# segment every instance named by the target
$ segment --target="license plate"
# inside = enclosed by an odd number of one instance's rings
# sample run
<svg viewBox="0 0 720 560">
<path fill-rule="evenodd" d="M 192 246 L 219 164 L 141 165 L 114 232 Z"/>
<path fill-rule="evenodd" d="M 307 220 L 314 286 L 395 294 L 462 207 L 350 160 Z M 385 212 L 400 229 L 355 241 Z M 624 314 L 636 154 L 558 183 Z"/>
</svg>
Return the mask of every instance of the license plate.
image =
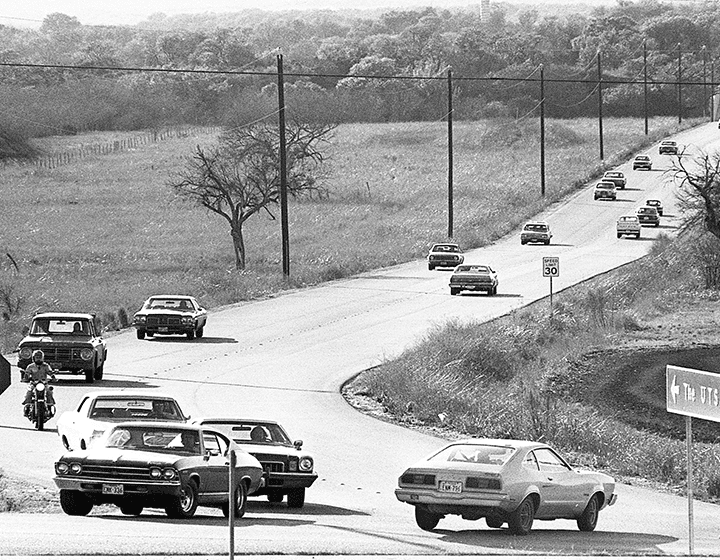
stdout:
<svg viewBox="0 0 720 560">
<path fill-rule="evenodd" d="M 440 492 L 453 493 L 462 493 L 462 482 L 446 481 L 439 481 L 439 485 L 438 489 Z"/>
<path fill-rule="evenodd" d="M 103 484 L 102 489 L 102 494 L 117 495 L 124 495 L 124 488 L 122 484 Z"/>
<path fill-rule="evenodd" d="M 168 327 L 159 327 L 158 330 L 160 332 L 166 332 L 168 331 Z"/>
</svg>

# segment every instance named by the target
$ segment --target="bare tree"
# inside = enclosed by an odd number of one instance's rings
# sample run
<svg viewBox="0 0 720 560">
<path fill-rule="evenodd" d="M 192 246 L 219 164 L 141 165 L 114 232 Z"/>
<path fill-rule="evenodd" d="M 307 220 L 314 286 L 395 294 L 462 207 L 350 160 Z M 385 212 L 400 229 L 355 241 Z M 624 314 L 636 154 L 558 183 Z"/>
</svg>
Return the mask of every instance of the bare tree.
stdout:
<svg viewBox="0 0 720 560">
<path fill-rule="evenodd" d="M 708 232 L 720 240 L 720 152 L 709 153 L 701 151 L 697 156 L 689 157 L 684 154 L 674 160 L 671 169 L 672 174 L 680 183 L 680 191 L 678 195 L 679 206 L 684 215 L 684 221 L 686 225 L 690 225 L 702 223 Z"/>
<path fill-rule="evenodd" d="M 170 184 L 179 196 L 228 220 L 235 253 L 236 269 L 243 270 L 246 264 L 246 251 L 243 233 L 243 224 L 252 216 L 264 209 L 273 220 L 272 208 L 280 200 L 280 139 L 279 128 L 266 123 L 228 129 L 223 133 L 217 146 L 204 149 L 197 145 L 194 155 L 189 158 L 185 167 Z M 321 149 L 323 144 L 328 143 L 335 125 L 310 125 L 294 122 L 286 126 L 286 164 L 288 193 L 294 197 L 317 194 L 321 196 L 326 193 L 321 181 L 326 175 L 326 157 Z"/>
</svg>

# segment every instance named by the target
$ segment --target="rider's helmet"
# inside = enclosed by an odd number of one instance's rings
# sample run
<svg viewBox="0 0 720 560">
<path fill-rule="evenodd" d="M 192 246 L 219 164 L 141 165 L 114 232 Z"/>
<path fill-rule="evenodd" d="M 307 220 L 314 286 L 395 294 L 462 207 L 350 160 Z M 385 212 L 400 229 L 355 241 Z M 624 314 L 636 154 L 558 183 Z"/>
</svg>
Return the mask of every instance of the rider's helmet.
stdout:
<svg viewBox="0 0 720 560">
<path fill-rule="evenodd" d="M 42 350 L 38 349 L 33 352 L 32 357 L 34 363 L 39 364 L 43 363 L 44 359 L 44 354 Z"/>
</svg>

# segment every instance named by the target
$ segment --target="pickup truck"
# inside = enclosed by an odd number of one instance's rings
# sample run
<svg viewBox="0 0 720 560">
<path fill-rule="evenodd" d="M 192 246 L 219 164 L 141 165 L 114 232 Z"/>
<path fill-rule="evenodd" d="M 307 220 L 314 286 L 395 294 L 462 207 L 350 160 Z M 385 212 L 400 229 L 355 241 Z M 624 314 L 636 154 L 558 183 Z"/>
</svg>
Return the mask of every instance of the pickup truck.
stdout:
<svg viewBox="0 0 720 560">
<path fill-rule="evenodd" d="M 640 239 L 641 227 L 639 219 L 636 215 L 627 215 L 618 218 L 616 227 L 617 231 L 617 239 L 621 238 L 624 235 L 629 236 L 633 236 L 637 239 Z"/>
</svg>

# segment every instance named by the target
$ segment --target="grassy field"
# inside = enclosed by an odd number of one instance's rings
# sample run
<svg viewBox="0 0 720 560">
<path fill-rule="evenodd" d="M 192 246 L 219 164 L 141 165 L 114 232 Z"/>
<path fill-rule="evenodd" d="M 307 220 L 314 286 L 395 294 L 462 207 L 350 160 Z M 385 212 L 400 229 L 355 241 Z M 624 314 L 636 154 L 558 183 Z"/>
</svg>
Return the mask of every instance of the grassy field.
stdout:
<svg viewBox="0 0 720 560">
<path fill-rule="evenodd" d="M 234 270 L 232 247 L 226 222 L 176 199 L 167 183 L 196 145 L 209 145 L 215 138 L 206 134 L 169 139 L 124 152 L 91 157 L 53 169 L 11 165 L 0 168 L 3 226 L 0 235 L 0 307 L 4 303 L 10 319 L 0 323 L 2 352 L 12 350 L 33 312 L 40 310 L 79 310 L 99 313 L 108 329 L 123 326 L 122 317 L 135 311 L 149 294 L 161 292 L 189 292 L 209 307 L 270 295 L 286 288 L 308 285 L 424 256 L 430 243 L 445 238 L 447 231 L 447 201 L 446 124 L 440 123 L 349 125 L 338 128 L 329 150 L 333 167 L 329 199 L 291 201 L 289 218 L 291 270 L 289 282 L 282 277 L 279 221 L 264 215 L 250 221 L 245 229 L 249 268 L 241 273 Z M 604 122 L 606 163 L 598 161 L 597 122 L 591 120 L 547 121 L 547 197 L 540 198 L 538 124 L 497 121 L 456 123 L 454 133 L 455 238 L 465 247 L 476 247 L 496 239 L 539 210 L 649 142 L 675 130 L 672 119 L 653 119 L 650 138 L 645 138 L 641 120 L 609 119 Z M 113 135 L 93 135 L 43 139 L 42 148 L 48 154 L 76 148 L 79 144 L 114 140 Z M 18 264 L 16 271 L 6 253 Z"/>
</svg>

